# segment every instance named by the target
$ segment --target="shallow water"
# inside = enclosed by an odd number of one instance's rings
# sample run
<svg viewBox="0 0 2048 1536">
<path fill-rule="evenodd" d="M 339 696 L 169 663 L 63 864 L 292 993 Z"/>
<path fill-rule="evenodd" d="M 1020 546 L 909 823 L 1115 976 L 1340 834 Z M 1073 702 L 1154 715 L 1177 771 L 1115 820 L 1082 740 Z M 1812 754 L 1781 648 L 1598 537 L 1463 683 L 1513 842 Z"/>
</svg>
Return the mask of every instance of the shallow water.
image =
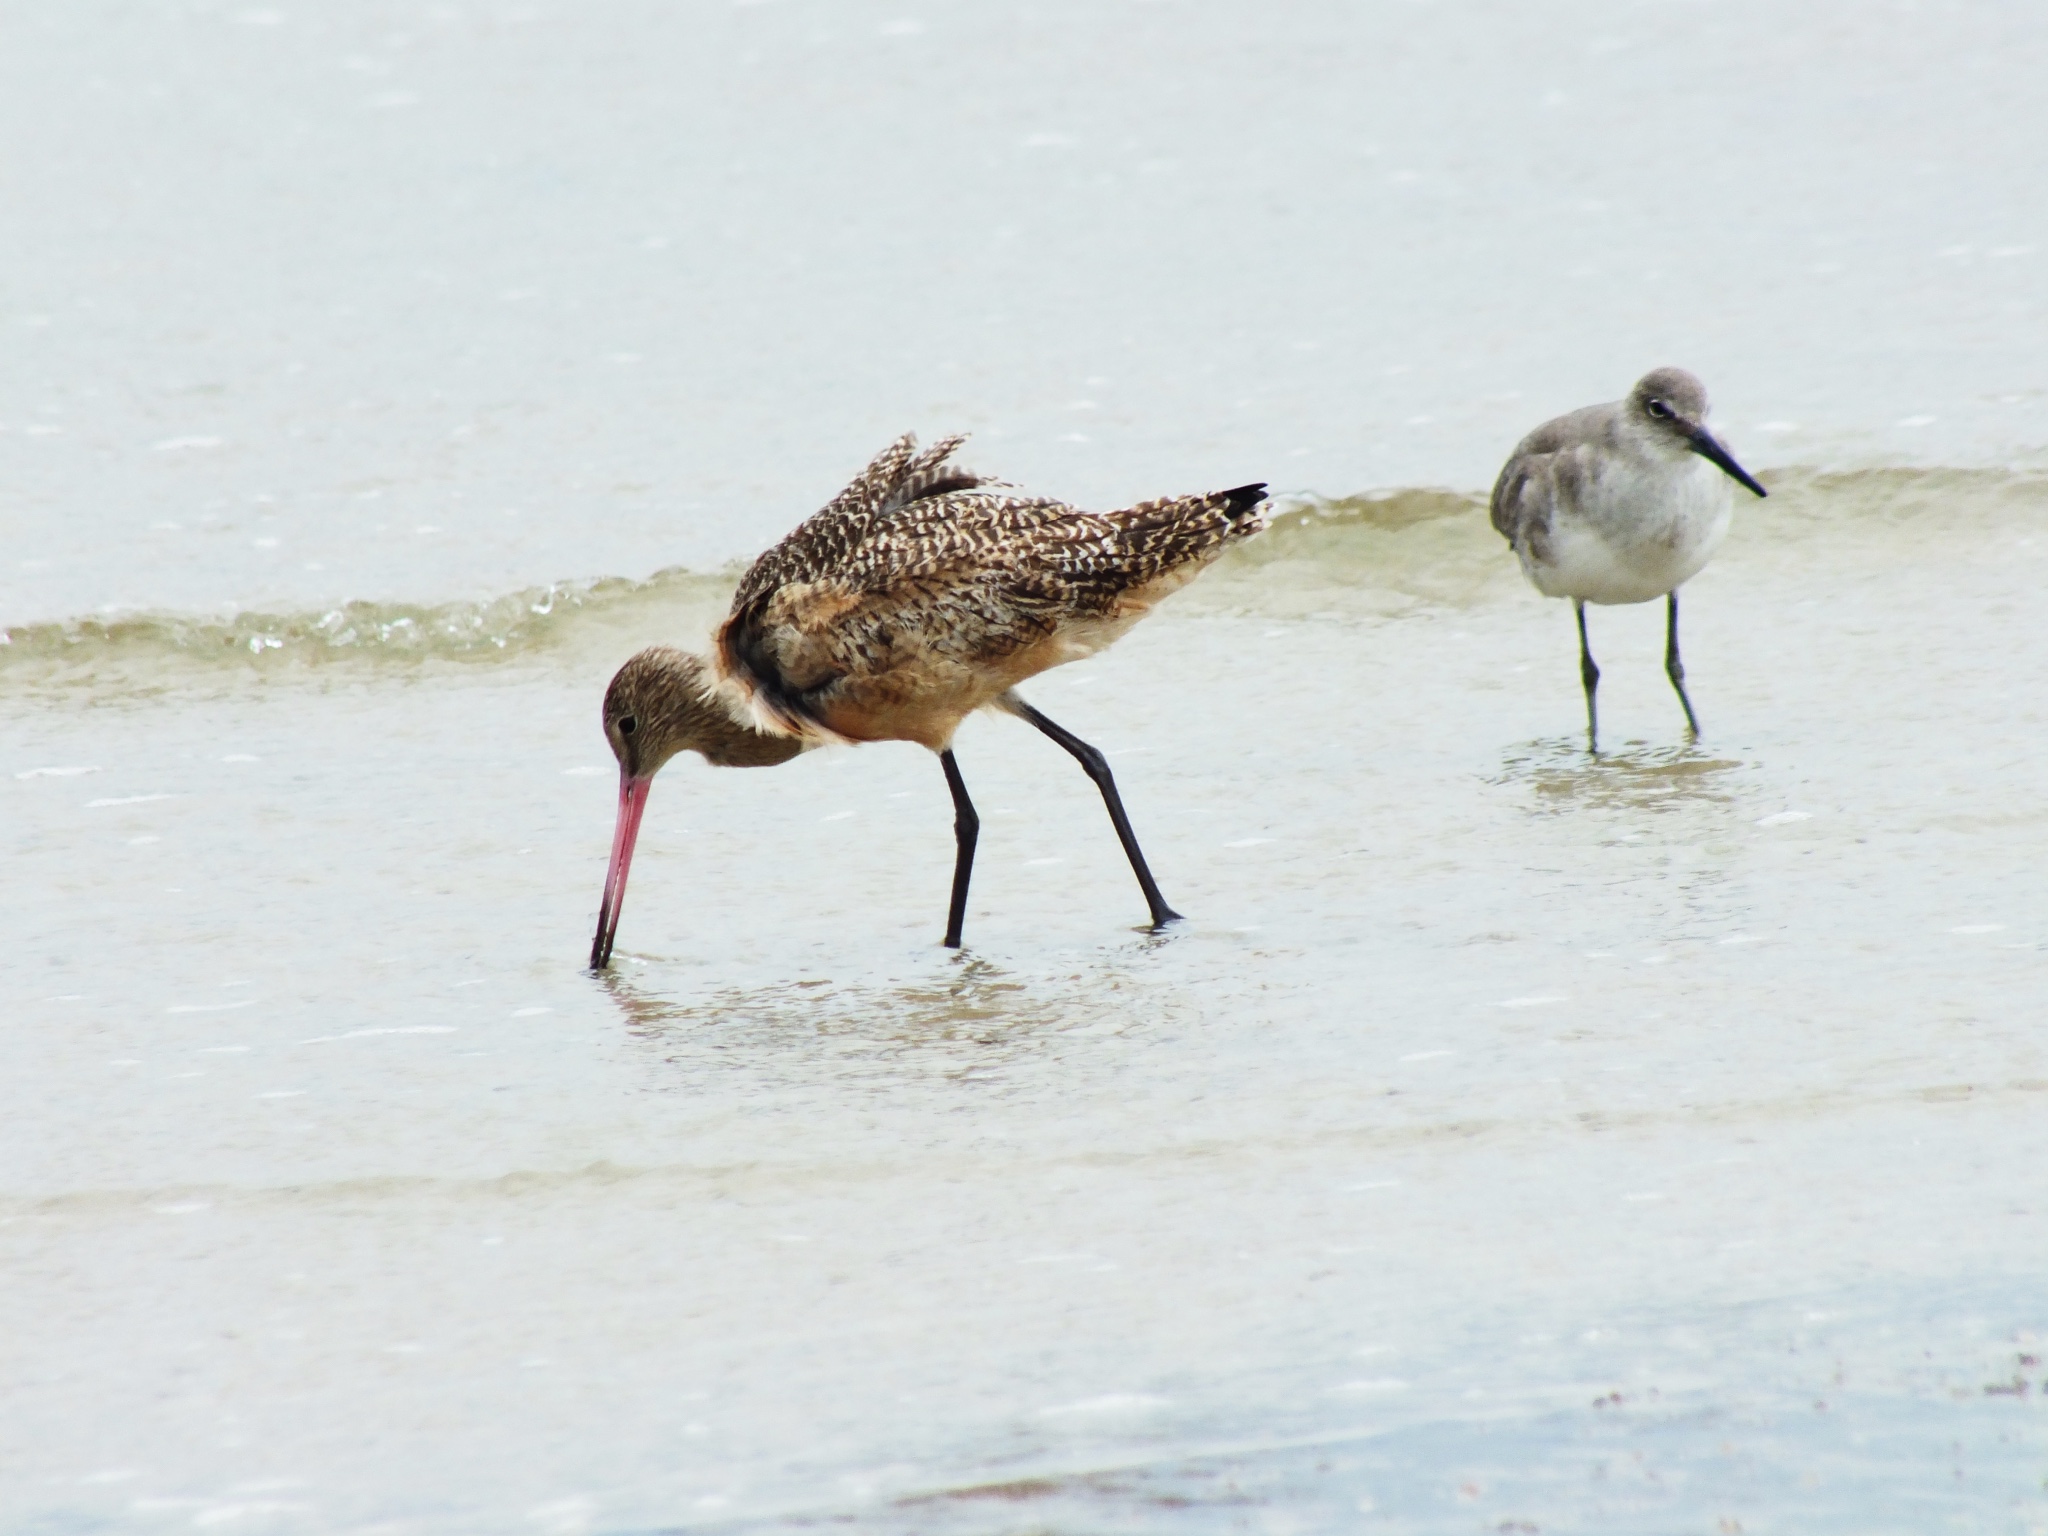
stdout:
<svg viewBox="0 0 2048 1536">
<path fill-rule="evenodd" d="M 776 4 L 727 8 L 62 9 L 12 17 L 0 115 L 49 153 L 7 162 L 10 335 L 0 399 L 0 776 L 11 876 L 0 888 L 0 1526 L 27 1531 L 1735 1532 L 2047 1531 L 2048 816 L 2040 800 L 2048 519 L 2037 134 L 2047 23 L 2020 8 L 1481 6 L 857 10 Z M 810 754 L 770 774 L 677 762 L 655 786 L 611 975 L 583 972 L 616 793 L 595 714 L 604 678 L 639 645 L 705 634 L 743 556 L 780 534 L 895 431 L 979 427 L 974 463 L 1091 504 L 1265 474 L 1287 493 L 1277 522 L 1103 656 L 1034 681 L 1031 700 L 1107 752 L 1179 924 L 1155 936 L 1092 789 L 1064 754 L 1008 717 L 970 720 L 957 747 L 984 824 L 964 954 L 941 950 L 952 813 L 930 755 L 905 745 Z M 1586 757 L 1570 611 L 1527 590 L 1476 494 L 1521 429 L 1671 356 L 1705 373 L 1740 452 L 1772 486 L 1686 595 L 1686 659 L 1706 738 L 1684 742 L 1655 606 L 1593 612 L 1609 754 Z M 1714 113 L 1678 186 L 1639 126 L 1674 101 Z M 1579 264 L 1597 270 L 1564 310 L 1530 302 Z"/>
<path fill-rule="evenodd" d="M 339 1527 L 624 1529 L 850 1518 L 884 1529 L 1327 1528 L 1336 1509 L 1393 1529 L 1903 1529 L 2040 1518 L 2045 1002 L 2036 698 L 2015 684 L 2048 658 L 2022 613 L 2048 554 L 2040 481 L 1983 475 L 1788 481 L 1691 590 L 1689 654 L 1709 741 L 1682 745 L 1652 607 L 1596 614 L 1616 752 L 1583 756 L 1568 610 L 1523 592 L 1474 506 L 1309 508 L 1102 658 L 1040 679 L 1032 697 L 1109 751 L 1167 892 L 1190 920 L 1154 938 L 1085 779 L 1012 720 L 970 721 L 958 750 L 986 819 L 965 955 L 938 949 L 951 840 L 940 777 L 913 747 L 815 754 L 772 774 L 677 765 L 658 784 L 613 977 L 580 973 L 613 795 L 591 705 L 623 620 L 684 634 L 717 611 L 711 583 L 674 580 L 560 613 L 503 651 L 122 636 L 22 643 L 4 666 L 17 845 L 7 898 L 24 1006 L 8 1032 L 13 1495 L 51 1529 L 161 1519 Z M 1953 616 L 1942 645 L 1892 617 L 1914 605 Z"/>
</svg>

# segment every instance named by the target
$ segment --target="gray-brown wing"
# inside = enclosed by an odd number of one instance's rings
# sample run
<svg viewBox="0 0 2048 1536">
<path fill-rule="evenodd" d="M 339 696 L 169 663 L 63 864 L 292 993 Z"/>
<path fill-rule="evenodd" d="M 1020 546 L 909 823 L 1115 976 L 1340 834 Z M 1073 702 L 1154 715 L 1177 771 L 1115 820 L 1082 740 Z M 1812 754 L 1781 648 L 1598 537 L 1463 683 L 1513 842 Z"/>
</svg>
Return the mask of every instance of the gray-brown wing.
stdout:
<svg viewBox="0 0 2048 1536">
<path fill-rule="evenodd" d="M 1582 408 L 1542 424 L 1524 437 L 1508 459 L 1491 493 L 1490 510 L 1492 525 L 1518 550 L 1547 541 L 1559 474 L 1571 472 L 1574 448 L 1610 433 L 1617 405 L 1608 404 Z"/>
<path fill-rule="evenodd" d="M 1492 526 L 1513 546 L 1519 546 L 1527 514 L 1523 498 L 1536 474 L 1537 457 L 1517 451 L 1505 464 L 1491 492 L 1490 513 Z"/>
</svg>

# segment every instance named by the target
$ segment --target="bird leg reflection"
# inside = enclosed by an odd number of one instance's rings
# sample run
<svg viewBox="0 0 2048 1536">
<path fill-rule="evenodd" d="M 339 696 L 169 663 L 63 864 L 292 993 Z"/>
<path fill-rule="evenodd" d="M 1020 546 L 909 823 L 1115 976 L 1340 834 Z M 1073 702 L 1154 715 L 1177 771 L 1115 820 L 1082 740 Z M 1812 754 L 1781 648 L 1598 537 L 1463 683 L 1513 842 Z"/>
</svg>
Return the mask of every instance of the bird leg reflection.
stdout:
<svg viewBox="0 0 2048 1536">
<path fill-rule="evenodd" d="M 1667 645 L 1665 667 L 1668 676 L 1680 699 L 1692 737 L 1697 741 L 1700 732 L 1695 713 L 1684 686 L 1685 671 L 1680 656 L 1678 635 L 1679 609 L 1677 589 L 1668 593 Z"/>
<path fill-rule="evenodd" d="M 1112 823 L 1148 904 L 1154 929 L 1181 917 L 1167 905 L 1151 873 L 1129 823 L 1108 764 L 1100 750 L 1073 735 L 1012 693 L 1005 696 L 1004 705 L 1041 731 L 1074 756 L 1102 793 Z"/>
<path fill-rule="evenodd" d="M 968 793 L 951 748 L 938 754 L 956 810 L 955 825 L 957 855 L 944 946 L 954 948 L 961 947 L 965 909 L 978 837 L 979 819 Z"/>
</svg>

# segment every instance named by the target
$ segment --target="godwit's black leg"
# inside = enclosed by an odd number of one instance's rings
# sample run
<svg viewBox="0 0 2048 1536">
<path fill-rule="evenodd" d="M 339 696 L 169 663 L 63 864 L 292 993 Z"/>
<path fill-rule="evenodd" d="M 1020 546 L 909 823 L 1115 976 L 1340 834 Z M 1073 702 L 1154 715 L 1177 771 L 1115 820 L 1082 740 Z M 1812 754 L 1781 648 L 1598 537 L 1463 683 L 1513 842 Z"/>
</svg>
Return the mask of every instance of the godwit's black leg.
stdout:
<svg viewBox="0 0 2048 1536">
<path fill-rule="evenodd" d="M 962 945 L 962 930 L 979 828 L 979 819 L 969 796 L 952 751 L 948 749 L 940 753 L 940 759 L 956 811 L 955 826 L 957 854 L 944 946 L 956 948 Z"/>
<path fill-rule="evenodd" d="M 1680 699 L 1693 738 L 1697 740 L 1700 733 L 1695 713 L 1684 686 L 1685 673 L 1680 655 L 1678 634 L 1679 618 L 1678 592 L 1674 589 L 1668 596 L 1667 647 L 1665 665 L 1668 676 Z"/>
<path fill-rule="evenodd" d="M 1069 732 L 1014 695 L 1006 697 L 1006 705 L 1073 755 L 1101 792 L 1114 827 L 1150 909 L 1152 923 L 1155 929 L 1181 917 L 1165 903 L 1131 828 L 1106 759 L 1099 750 Z"/>
<path fill-rule="evenodd" d="M 1597 757 L 1597 718 L 1596 695 L 1600 672 L 1591 654 L 1587 633 L 1584 601 L 1575 599 L 1574 603 L 1581 648 L 1581 674 L 1587 707 L 1589 752 Z"/>
</svg>

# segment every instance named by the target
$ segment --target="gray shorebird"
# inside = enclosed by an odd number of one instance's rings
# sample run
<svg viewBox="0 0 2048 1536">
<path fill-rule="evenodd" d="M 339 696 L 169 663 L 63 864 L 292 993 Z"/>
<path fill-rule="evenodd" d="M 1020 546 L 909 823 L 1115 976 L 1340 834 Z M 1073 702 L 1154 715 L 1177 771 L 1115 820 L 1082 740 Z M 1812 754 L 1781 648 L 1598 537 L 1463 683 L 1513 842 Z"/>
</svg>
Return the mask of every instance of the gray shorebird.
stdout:
<svg viewBox="0 0 2048 1536">
<path fill-rule="evenodd" d="M 1545 423 L 1522 440 L 1502 470 L 1491 496 L 1492 525 L 1509 540 L 1529 581 L 1545 596 L 1571 598 L 1577 619 L 1590 751 L 1598 752 L 1596 692 L 1600 673 L 1589 650 L 1585 604 L 1632 604 L 1667 597 L 1666 670 L 1695 739 L 1699 732 L 1680 657 L 1678 588 L 1705 566 L 1725 537 L 1732 515 L 1731 478 L 1759 497 L 1768 494 L 1707 428 L 1708 399 L 1701 381 L 1683 369 L 1660 368 L 1642 377 L 1622 401 L 1587 407 Z"/>
<path fill-rule="evenodd" d="M 742 579 L 708 658 L 661 646 L 638 652 L 611 679 L 601 721 L 621 771 L 617 820 L 591 958 L 593 970 L 609 963 L 637 834 L 653 777 L 677 753 L 694 750 L 715 766 L 778 765 L 819 744 L 900 740 L 918 743 L 937 753 L 955 808 L 956 860 L 944 944 L 959 947 L 979 822 L 950 745 L 959 723 L 976 709 L 995 706 L 1030 723 L 1075 757 L 1099 790 L 1157 928 L 1175 919 L 1147 866 L 1102 753 L 1031 707 L 1013 690 L 1036 673 L 1099 652 L 1234 543 L 1260 530 L 1264 485 L 1158 500 L 1100 515 L 1029 495 L 950 462 L 964 436 L 949 437 L 920 452 L 909 434 L 881 453 L 839 496 L 757 560 Z"/>
</svg>

